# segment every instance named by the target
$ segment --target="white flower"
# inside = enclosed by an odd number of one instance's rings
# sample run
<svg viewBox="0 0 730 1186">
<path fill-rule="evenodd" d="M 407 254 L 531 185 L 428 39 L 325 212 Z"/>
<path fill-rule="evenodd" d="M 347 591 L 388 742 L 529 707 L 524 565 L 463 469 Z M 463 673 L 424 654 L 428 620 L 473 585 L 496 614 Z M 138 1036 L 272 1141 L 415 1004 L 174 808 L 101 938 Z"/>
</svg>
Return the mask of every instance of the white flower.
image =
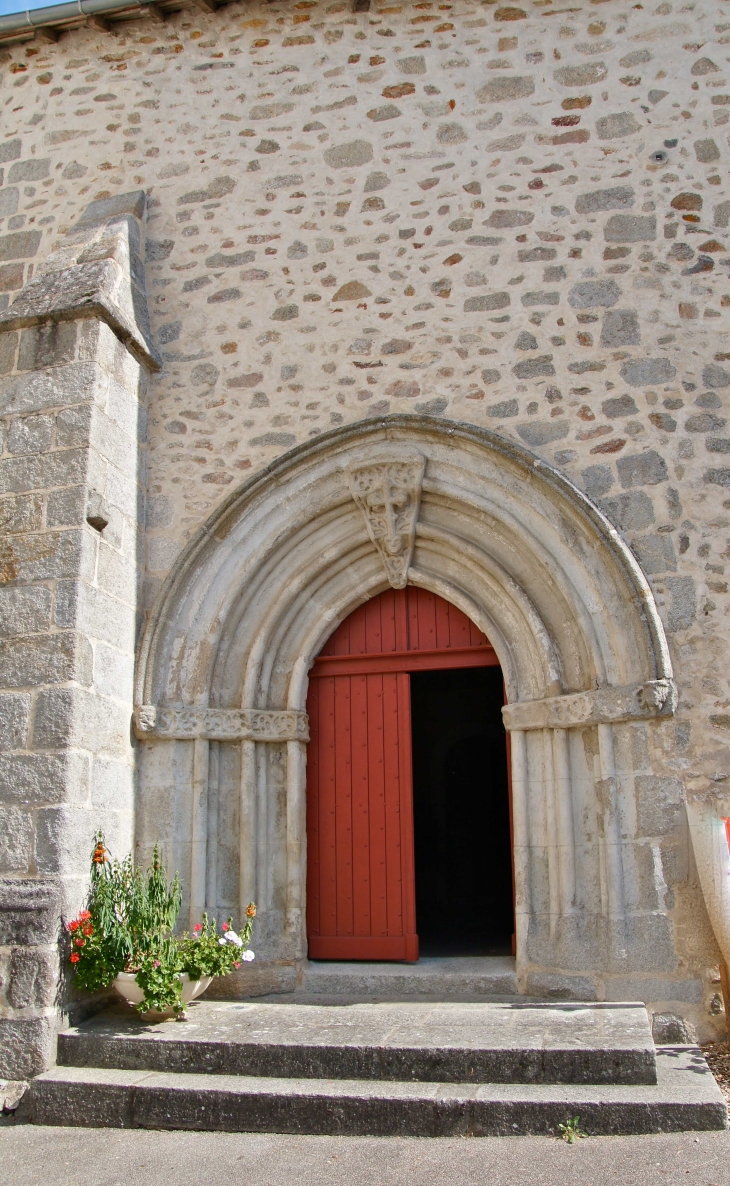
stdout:
<svg viewBox="0 0 730 1186">
<path fill-rule="evenodd" d="M 218 940 L 219 945 L 224 946 L 226 945 L 226 941 L 223 937 Z"/>
<path fill-rule="evenodd" d="M 242 955 L 242 960 L 246 962 L 251 962 L 255 957 L 253 950 L 246 950 Z"/>
<path fill-rule="evenodd" d="M 240 937 L 236 932 L 232 930 L 228 930 L 225 935 L 225 941 L 233 944 L 239 947 L 243 947 L 243 941 Z"/>
</svg>

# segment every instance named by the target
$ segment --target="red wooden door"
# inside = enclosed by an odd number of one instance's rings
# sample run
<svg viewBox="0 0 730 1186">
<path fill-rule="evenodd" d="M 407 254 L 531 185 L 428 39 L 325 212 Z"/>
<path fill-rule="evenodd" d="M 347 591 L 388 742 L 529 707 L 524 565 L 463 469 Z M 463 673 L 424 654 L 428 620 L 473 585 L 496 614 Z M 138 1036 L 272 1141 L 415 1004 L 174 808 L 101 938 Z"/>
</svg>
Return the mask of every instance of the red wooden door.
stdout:
<svg viewBox="0 0 730 1186">
<path fill-rule="evenodd" d="M 409 671 L 498 664 L 498 659 L 485 637 L 461 611 L 435 595 L 410 587 L 403 590 L 389 590 L 355 610 L 331 636 L 312 667 L 307 706 L 310 722 L 307 774 L 308 886 L 307 911 L 310 958 L 324 959 L 414 960 L 418 958 L 415 908 Z"/>
</svg>

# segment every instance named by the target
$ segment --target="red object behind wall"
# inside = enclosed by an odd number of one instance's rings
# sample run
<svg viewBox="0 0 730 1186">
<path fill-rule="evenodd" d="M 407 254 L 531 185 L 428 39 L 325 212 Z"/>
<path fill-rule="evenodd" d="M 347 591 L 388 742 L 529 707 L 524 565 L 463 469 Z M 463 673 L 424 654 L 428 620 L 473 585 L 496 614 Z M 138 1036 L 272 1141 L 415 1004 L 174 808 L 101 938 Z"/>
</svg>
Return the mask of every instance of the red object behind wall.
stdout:
<svg viewBox="0 0 730 1186">
<path fill-rule="evenodd" d="M 416 960 L 419 940 L 416 934 L 409 671 L 495 665 L 499 662 L 486 638 L 461 611 L 435 595 L 413 588 L 387 591 L 354 611 L 331 636 L 311 670 L 307 709 L 310 719 L 307 776 L 308 885 L 307 912 L 310 959 Z"/>
</svg>

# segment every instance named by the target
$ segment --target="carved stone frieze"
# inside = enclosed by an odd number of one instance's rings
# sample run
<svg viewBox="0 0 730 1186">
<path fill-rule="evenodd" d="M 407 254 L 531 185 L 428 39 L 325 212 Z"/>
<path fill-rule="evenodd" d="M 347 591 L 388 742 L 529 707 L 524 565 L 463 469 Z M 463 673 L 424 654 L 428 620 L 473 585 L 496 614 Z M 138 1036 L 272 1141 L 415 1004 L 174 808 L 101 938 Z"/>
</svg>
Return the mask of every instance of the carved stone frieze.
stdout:
<svg viewBox="0 0 730 1186">
<path fill-rule="evenodd" d="M 367 458 L 361 456 L 350 460 L 346 470 L 352 495 L 364 518 L 370 538 L 379 552 L 390 584 L 397 589 L 406 587 L 408 570 L 412 557 L 425 463 L 425 457 L 415 450 L 399 447 L 380 451 Z"/>
<path fill-rule="evenodd" d="M 584 692 L 552 697 L 536 701 L 526 701 L 505 705 L 502 710 L 505 726 L 509 731 L 551 728 L 566 729 L 606 723 L 673 715 L 677 701 L 677 689 L 673 680 L 663 679 L 623 687 L 605 688 Z"/>
<path fill-rule="evenodd" d="M 136 708 L 134 714 L 135 735 L 140 739 L 203 739 L 223 741 L 237 741 L 250 740 L 266 742 L 309 741 L 308 715 L 304 712 L 292 710 L 226 709 L 214 709 L 202 707 L 171 708 L 143 705 Z"/>
</svg>

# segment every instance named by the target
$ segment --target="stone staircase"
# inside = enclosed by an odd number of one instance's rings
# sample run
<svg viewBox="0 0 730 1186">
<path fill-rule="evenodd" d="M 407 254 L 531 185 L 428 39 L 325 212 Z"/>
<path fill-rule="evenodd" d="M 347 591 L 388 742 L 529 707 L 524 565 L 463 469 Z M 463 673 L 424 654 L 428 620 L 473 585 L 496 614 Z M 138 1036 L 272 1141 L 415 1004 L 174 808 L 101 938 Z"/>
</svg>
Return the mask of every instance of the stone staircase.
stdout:
<svg viewBox="0 0 730 1186">
<path fill-rule="evenodd" d="M 558 1133 L 560 1124 L 578 1116 L 580 1128 L 590 1134 L 661 1132 L 727 1128 L 727 1107 L 697 1047 L 655 1048 L 643 1004 L 540 1003 L 519 998 L 485 1001 L 430 1000 L 362 1001 L 342 996 L 342 981 L 327 981 L 323 972 L 322 993 L 306 992 L 298 998 L 195 1003 L 183 1024 L 172 1020 L 151 1023 L 117 1007 L 59 1035 L 57 1067 L 33 1080 L 16 1114 L 16 1123 L 343 1135 L 470 1136 Z M 336 986 L 341 995 L 325 995 Z"/>
</svg>

